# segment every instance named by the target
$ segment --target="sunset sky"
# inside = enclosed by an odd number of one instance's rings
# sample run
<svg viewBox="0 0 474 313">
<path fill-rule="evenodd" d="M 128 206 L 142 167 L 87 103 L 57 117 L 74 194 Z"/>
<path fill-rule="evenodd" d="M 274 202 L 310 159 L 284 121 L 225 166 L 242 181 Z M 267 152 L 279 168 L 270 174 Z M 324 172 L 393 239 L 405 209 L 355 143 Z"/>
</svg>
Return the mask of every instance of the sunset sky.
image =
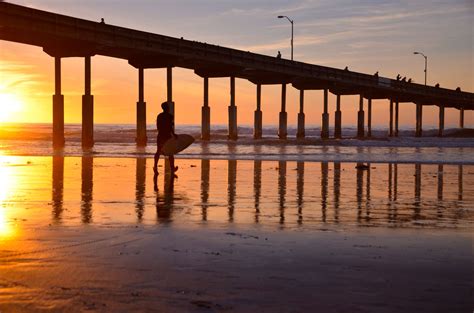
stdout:
<svg viewBox="0 0 474 313">
<path fill-rule="evenodd" d="M 381 76 L 394 77 L 399 73 L 423 84 L 424 59 L 412 51 L 420 51 L 428 55 L 428 84 L 439 84 L 444 87 L 474 92 L 473 63 L 474 2 L 469 0 L 425 1 L 335 1 L 331 0 L 313 1 L 212 1 L 208 0 L 198 1 L 51 0 L 15 0 L 10 2 L 53 12 L 96 21 L 103 17 L 106 23 L 161 34 L 225 46 L 273 56 L 280 50 L 284 58 L 290 58 L 290 24 L 287 20 L 277 19 L 277 15 L 287 15 L 295 21 L 295 60 L 338 68 L 348 66 L 350 70 L 372 74 L 378 70 Z M 38 48 L 0 40 L 0 122 L 50 122 L 52 118 L 51 105 L 54 88 L 54 60 Z M 138 72 L 124 60 L 95 56 L 92 60 L 92 90 L 95 100 L 95 123 L 135 123 Z M 174 68 L 173 96 L 176 106 L 176 123 L 199 124 L 203 93 L 202 79 L 190 70 Z M 81 96 L 84 92 L 84 61 L 79 58 L 62 59 L 62 92 L 65 97 L 65 122 L 76 123 L 81 122 Z M 145 70 L 145 100 L 147 104 L 147 121 L 152 124 L 162 102 L 166 100 L 166 69 Z M 229 78 L 210 79 L 211 123 L 216 124 L 227 124 L 227 107 L 229 103 Z M 250 82 L 238 79 L 236 97 L 239 124 L 252 124 L 255 107 L 255 86 Z M 263 86 L 262 103 L 264 124 L 277 124 L 280 101 L 280 86 Z M 306 124 L 320 125 L 322 108 L 322 91 L 307 91 L 305 101 Z M 342 98 L 343 124 L 350 125 L 356 124 L 357 98 L 347 96 Z M 388 125 L 388 100 L 376 100 L 373 106 L 373 125 Z M 290 86 L 287 97 L 288 124 L 296 124 L 299 92 Z M 414 127 L 415 104 L 403 103 L 400 108 L 400 125 Z M 438 125 L 438 107 L 424 107 L 424 125 Z M 458 110 L 447 109 L 446 114 L 446 126 L 458 126 Z M 332 127 L 334 118 L 335 96 L 330 96 L 330 123 Z M 465 118 L 467 127 L 474 127 L 474 113 L 468 111 Z"/>
</svg>

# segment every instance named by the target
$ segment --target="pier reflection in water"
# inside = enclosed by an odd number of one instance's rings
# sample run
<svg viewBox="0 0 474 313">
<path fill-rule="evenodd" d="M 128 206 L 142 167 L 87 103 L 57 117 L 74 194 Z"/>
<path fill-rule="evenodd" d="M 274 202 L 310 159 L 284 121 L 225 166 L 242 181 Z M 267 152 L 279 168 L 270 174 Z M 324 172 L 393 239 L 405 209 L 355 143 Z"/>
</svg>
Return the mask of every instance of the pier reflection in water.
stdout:
<svg viewBox="0 0 474 313">
<path fill-rule="evenodd" d="M 114 189 L 106 188 L 108 183 L 104 176 L 96 177 L 93 173 L 107 163 L 107 159 L 95 159 L 89 155 L 80 158 L 81 173 L 79 206 L 70 201 L 67 214 L 72 215 L 79 213 L 82 223 L 136 222 L 150 224 L 154 221 L 181 223 L 233 223 L 273 225 L 283 225 L 287 227 L 307 227 L 334 224 L 347 225 L 399 227 L 467 227 L 472 226 L 474 198 L 474 166 L 414 164 L 371 164 L 356 168 L 356 163 L 310 163 L 281 161 L 193 160 L 179 160 L 179 179 L 173 179 L 169 172 L 169 166 L 165 166 L 157 181 L 157 192 L 146 187 L 147 177 L 153 174 L 145 158 L 113 160 L 121 166 L 113 167 Z M 78 164 L 78 158 L 64 158 L 56 156 L 50 159 L 52 174 L 52 221 L 65 223 L 64 198 L 74 199 L 74 180 L 68 181 L 68 170 L 74 171 L 74 164 Z M 135 197 L 128 198 L 122 194 L 134 189 Z M 130 168 L 135 168 L 135 175 L 131 176 Z M 80 212 L 73 212 L 75 207 L 80 207 Z"/>
</svg>

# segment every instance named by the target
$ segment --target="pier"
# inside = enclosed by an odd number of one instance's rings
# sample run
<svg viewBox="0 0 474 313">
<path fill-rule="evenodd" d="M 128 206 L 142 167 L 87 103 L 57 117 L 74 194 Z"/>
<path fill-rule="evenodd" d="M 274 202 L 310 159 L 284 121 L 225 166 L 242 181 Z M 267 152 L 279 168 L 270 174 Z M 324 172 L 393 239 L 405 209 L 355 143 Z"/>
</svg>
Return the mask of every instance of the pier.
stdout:
<svg viewBox="0 0 474 313">
<path fill-rule="evenodd" d="M 236 79 L 244 79 L 256 84 L 256 108 L 254 116 L 254 139 L 262 138 L 262 122 L 261 93 L 263 85 L 281 85 L 281 109 L 279 113 L 278 137 L 283 140 L 288 139 L 287 128 L 286 95 L 288 84 L 300 91 L 300 98 L 296 138 L 305 138 L 304 94 L 306 90 L 323 90 L 323 112 L 321 118 L 321 139 L 333 137 L 339 140 L 342 136 L 342 116 L 341 103 L 345 95 L 359 95 L 359 110 L 357 114 L 357 137 L 363 139 L 372 137 L 372 100 L 385 99 L 390 102 L 388 134 L 391 138 L 399 135 L 399 104 L 408 103 L 416 106 L 416 136 L 421 137 L 423 129 L 423 108 L 427 106 L 439 106 L 439 137 L 443 136 L 445 108 L 459 109 L 459 127 L 464 128 L 464 110 L 474 110 L 474 93 L 418 84 L 356 72 L 272 57 L 215 45 L 150 33 L 29 8 L 0 1 L 0 39 L 39 47 L 54 59 L 55 89 L 52 99 L 53 113 L 53 147 L 60 148 L 65 145 L 64 132 L 64 97 L 61 90 L 61 59 L 75 57 L 84 59 L 85 72 L 82 102 L 82 146 L 87 149 L 94 146 L 94 98 L 91 87 L 92 58 L 97 55 L 127 60 L 138 72 L 138 100 L 136 104 L 136 145 L 143 146 L 147 145 L 146 126 L 146 103 L 144 93 L 145 69 L 166 68 L 167 78 L 167 98 L 173 114 L 174 108 L 172 89 L 174 67 L 193 69 L 195 74 L 203 78 L 202 131 L 201 140 L 209 140 L 211 136 L 210 130 L 211 110 L 209 103 L 209 79 L 227 77 L 229 81 L 228 134 L 229 140 L 238 140 L 237 99 L 235 84 Z M 336 110 L 332 118 L 328 108 L 329 91 L 336 96 Z M 331 118 L 334 122 L 334 133 L 330 135 L 329 128 Z"/>
</svg>

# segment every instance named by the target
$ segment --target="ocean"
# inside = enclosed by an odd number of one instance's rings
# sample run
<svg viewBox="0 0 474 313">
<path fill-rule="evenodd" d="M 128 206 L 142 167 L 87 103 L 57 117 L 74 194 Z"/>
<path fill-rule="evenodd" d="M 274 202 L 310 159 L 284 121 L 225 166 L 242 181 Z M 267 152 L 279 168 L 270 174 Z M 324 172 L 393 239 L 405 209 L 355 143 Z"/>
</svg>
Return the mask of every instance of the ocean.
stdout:
<svg viewBox="0 0 474 313">
<path fill-rule="evenodd" d="M 373 140 L 355 140 L 356 127 L 347 127 L 343 129 L 344 140 L 321 140 L 319 126 L 307 126 L 305 140 L 295 140 L 296 128 L 293 124 L 288 127 L 288 140 L 279 140 L 277 136 L 278 129 L 276 125 L 263 127 L 263 140 L 253 140 L 253 127 L 244 125 L 238 128 L 239 136 L 238 141 L 227 141 L 227 125 L 212 125 L 210 142 L 200 141 L 200 125 L 176 125 L 176 133 L 190 134 L 196 138 L 196 142 L 176 157 L 191 159 L 283 160 L 288 161 L 305 161 L 370 162 L 383 163 L 387 162 L 410 163 L 421 163 L 474 164 L 474 138 L 465 138 L 449 137 L 449 134 L 454 133 L 456 129 L 446 129 L 445 133 L 448 137 L 438 138 L 436 129 L 425 129 L 423 138 L 415 138 L 413 129 L 401 129 L 399 138 L 388 138 L 386 128 L 376 128 L 372 130 Z M 0 150 L 3 155 L 34 156 L 44 156 L 56 154 L 67 156 L 80 156 L 88 153 L 98 157 L 152 157 L 155 151 L 156 134 L 155 125 L 147 125 L 148 147 L 138 148 L 135 144 L 135 126 L 124 124 L 98 124 L 94 126 L 95 145 L 91 151 L 83 151 L 81 145 L 81 124 L 66 124 L 65 129 L 66 147 L 60 151 L 54 151 L 51 144 L 51 124 L 3 124 L 0 131 Z"/>
</svg>

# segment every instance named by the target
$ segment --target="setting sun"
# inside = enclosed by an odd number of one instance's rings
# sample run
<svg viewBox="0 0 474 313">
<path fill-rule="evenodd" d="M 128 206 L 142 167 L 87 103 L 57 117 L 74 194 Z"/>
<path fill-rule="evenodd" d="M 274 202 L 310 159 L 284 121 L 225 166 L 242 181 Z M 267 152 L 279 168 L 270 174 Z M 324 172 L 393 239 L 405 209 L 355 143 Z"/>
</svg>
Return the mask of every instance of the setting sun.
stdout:
<svg viewBox="0 0 474 313">
<path fill-rule="evenodd" d="M 18 96 L 13 94 L 5 93 L 0 93 L 0 122 L 7 122 L 11 119 L 13 114 L 16 112 L 20 111 L 22 104 L 22 102 Z"/>
</svg>

